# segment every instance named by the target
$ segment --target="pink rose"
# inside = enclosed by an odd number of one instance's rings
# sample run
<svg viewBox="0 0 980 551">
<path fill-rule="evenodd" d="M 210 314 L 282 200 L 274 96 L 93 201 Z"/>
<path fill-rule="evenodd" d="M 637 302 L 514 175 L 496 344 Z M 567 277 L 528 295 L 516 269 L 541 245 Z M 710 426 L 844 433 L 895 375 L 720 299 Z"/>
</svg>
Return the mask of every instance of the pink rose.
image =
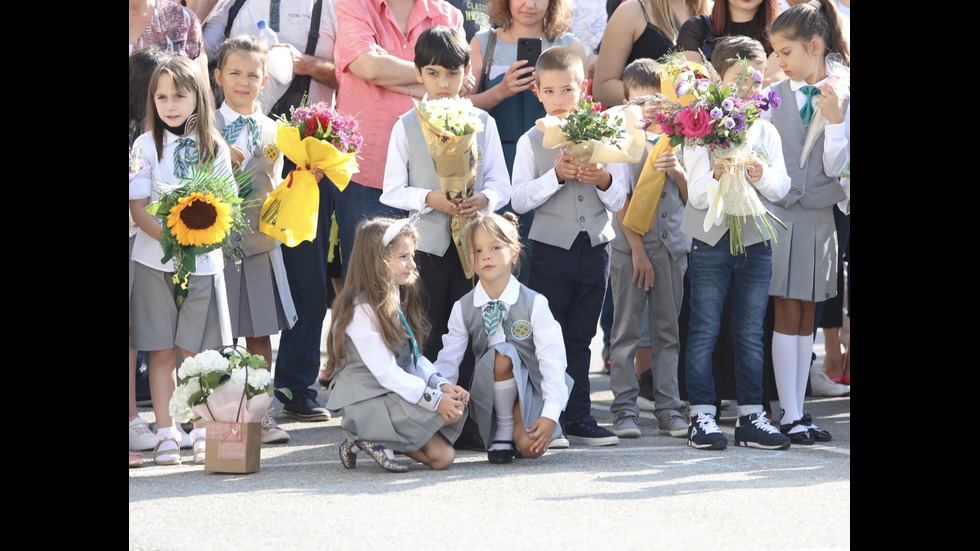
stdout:
<svg viewBox="0 0 980 551">
<path fill-rule="evenodd" d="M 685 136 L 691 138 L 702 138 L 710 134 L 713 128 L 713 123 L 709 113 L 706 109 L 699 108 L 681 110 L 675 117 L 675 124 L 681 128 L 681 133 Z"/>
</svg>

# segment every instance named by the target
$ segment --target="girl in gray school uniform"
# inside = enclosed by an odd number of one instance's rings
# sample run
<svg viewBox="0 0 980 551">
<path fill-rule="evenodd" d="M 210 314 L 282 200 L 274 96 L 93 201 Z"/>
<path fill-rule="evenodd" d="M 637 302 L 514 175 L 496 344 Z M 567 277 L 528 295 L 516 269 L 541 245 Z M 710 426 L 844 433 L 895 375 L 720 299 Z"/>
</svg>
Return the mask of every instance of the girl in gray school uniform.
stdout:
<svg viewBox="0 0 980 551">
<path fill-rule="evenodd" d="M 849 66 L 849 45 L 844 37 L 840 16 L 832 0 L 821 0 L 818 7 L 810 3 L 795 6 L 781 13 L 770 28 L 771 43 L 779 58 L 780 67 L 788 78 L 772 85 L 782 101 L 779 108 L 764 113 L 780 133 L 786 168 L 792 182 L 789 192 L 781 199 L 774 202 L 774 214 L 790 227 L 773 245 L 772 274 L 769 294 L 774 297 L 775 313 L 772 352 L 774 376 L 782 412 L 773 410 L 782 431 L 793 443 L 807 445 L 832 439 L 830 433 L 816 426 L 803 408 L 812 352 L 815 303 L 836 297 L 838 245 L 833 209 L 847 199 L 839 177 L 849 163 L 850 112 L 847 85 L 837 87 L 827 63 L 828 53 L 838 53 L 844 66 Z"/>
<path fill-rule="evenodd" d="M 340 447 L 340 457 L 345 469 L 355 469 L 358 450 L 364 451 L 388 472 L 406 472 L 410 467 L 393 459 L 386 448 L 400 452 L 436 470 L 448 468 L 456 458 L 453 443 L 459 435 L 465 420 L 469 393 L 440 375 L 419 348 L 429 328 L 421 307 L 419 275 L 413 258 L 420 235 L 409 219 L 372 218 L 362 221 L 357 228 L 344 286 L 332 305 L 332 322 L 327 338 L 327 369 L 336 373 L 330 387 L 326 407 L 332 411 L 343 410 L 341 425 L 347 437 Z"/>
<path fill-rule="evenodd" d="M 279 241 L 259 231 L 259 216 L 263 203 L 282 180 L 283 154 L 276 146 L 277 124 L 263 112 L 256 100 L 258 93 L 269 78 L 265 71 L 268 50 L 265 44 L 255 37 L 243 35 L 224 39 L 218 54 L 215 82 L 223 90 L 225 99 L 214 114 L 214 124 L 229 146 L 231 159 L 240 188 L 239 195 L 245 200 L 243 212 L 251 230 L 244 235 L 233 234 L 229 237 L 241 250 L 240 263 L 226 256 L 224 272 L 232 330 L 235 339 L 244 337 L 247 350 L 265 358 L 271 371 L 272 357 L 271 336 L 292 327 L 298 319 L 289 288 Z M 287 432 L 278 427 L 268 411 L 262 419 L 262 443 L 286 443 L 290 438 Z"/>
</svg>

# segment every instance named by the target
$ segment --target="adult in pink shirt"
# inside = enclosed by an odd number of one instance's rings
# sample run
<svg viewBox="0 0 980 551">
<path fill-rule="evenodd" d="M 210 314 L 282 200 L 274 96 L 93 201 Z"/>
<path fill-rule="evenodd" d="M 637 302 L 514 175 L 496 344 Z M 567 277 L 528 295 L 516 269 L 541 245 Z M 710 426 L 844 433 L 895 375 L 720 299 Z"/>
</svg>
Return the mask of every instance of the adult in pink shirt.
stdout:
<svg viewBox="0 0 980 551">
<path fill-rule="evenodd" d="M 356 225 L 362 219 L 380 215 L 402 217 L 408 214 L 380 203 L 389 138 L 396 119 L 413 107 L 412 98 L 421 99 L 425 89 L 417 82 L 414 62 L 414 49 L 418 37 L 425 29 L 438 25 L 444 25 L 463 32 L 463 16 L 459 10 L 444 0 L 337 0 L 335 7 L 338 31 L 334 49 L 334 58 L 338 82 L 337 109 L 357 118 L 365 142 L 359 155 L 359 171 L 342 193 L 332 185 L 342 256 L 342 277 L 345 277 Z"/>
</svg>

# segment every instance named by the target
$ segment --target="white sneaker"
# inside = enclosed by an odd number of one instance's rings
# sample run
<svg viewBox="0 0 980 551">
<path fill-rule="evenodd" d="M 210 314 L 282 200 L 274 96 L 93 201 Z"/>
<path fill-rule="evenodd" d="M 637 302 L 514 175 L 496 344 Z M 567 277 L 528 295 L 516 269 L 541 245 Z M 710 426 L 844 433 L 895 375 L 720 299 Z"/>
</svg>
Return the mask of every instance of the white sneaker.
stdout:
<svg viewBox="0 0 980 551">
<path fill-rule="evenodd" d="M 181 423 L 174 422 L 174 426 L 176 430 L 180 436 L 180 449 L 193 449 L 193 442 L 191 436 L 184 431 Z"/>
<path fill-rule="evenodd" d="M 567 449 L 569 446 L 569 442 L 566 436 L 563 433 L 561 436 L 552 440 L 548 447 L 550 449 Z"/>
<path fill-rule="evenodd" d="M 156 435 L 151 431 L 147 422 L 140 417 L 138 417 L 129 422 L 129 450 L 134 451 L 145 451 L 154 449 L 157 441 Z"/>
<path fill-rule="evenodd" d="M 820 367 L 813 366 L 810 370 L 810 374 L 811 392 L 813 396 L 841 396 L 849 393 L 850 389 L 849 385 L 839 384 L 830 380 Z"/>
<path fill-rule="evenodd" d="M 263 444 L 278 443 L 284 443 L 290 440 L 289 434 L 284 430 L 278 427 L 276 422 L 271 415 L 270 411 L 266 412 L 261 422 L 262 431 L 261 441 Z"/>
</svg>

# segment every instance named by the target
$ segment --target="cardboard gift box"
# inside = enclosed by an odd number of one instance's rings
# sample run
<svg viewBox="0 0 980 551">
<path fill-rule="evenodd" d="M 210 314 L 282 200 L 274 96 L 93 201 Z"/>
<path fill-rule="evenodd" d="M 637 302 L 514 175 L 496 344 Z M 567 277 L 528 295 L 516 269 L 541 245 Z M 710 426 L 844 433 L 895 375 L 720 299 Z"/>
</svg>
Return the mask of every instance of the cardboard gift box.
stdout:
<svg viewBox="0 0 980 551">
<path fill-rule="evenodd" d="M 261 422 L 234 422 L 212 421 L 206 423 L 205 471 L 209 472 L 230 473 L 249 473 L 258 472 L 260 468 L 261 430 Z"/>
</svg>

